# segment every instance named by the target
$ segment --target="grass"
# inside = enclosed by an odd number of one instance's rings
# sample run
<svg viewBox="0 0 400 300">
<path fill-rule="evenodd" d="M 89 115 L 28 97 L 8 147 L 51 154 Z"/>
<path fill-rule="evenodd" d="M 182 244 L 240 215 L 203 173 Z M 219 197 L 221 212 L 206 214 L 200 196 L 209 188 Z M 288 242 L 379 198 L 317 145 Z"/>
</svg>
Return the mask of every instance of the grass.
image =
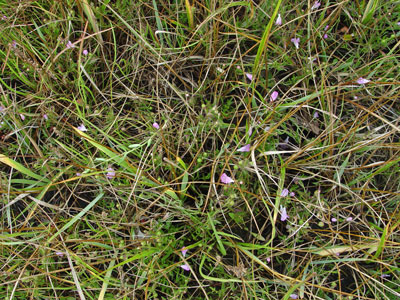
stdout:
<svg viewBox="0 0 400 300">
<path fill-rule="evenodd" d="M 0 54 L 1 58 L 0 95 L 0 186 L 1 212 L 0 298 L 9 299 L 295 299 L 398 299 L 400 292 L 400 188 L 399 55 L 400 17 L 397 1 L 321 1 L 321 6 L 313 9 L 314 1 L 187 1 L 16 1 L 1 0 L 0 5 Z M 235 182 L 225 184 L 220 180 L 223 173 Z M 298 50 L 291 41 L 295 38 L 300 38 Z M 365 84 L 356 83 L 360 77 L 370 80 Z M 278 13 L 282 18 L 282 25 L 275 24 Z M 277 100 L 270 101 L 273 91 L 278 92 Z M 250 151 L 238 151 L 249 143 Z M 285 207 L 289 219 L 281 218 Z"/>
</svg>

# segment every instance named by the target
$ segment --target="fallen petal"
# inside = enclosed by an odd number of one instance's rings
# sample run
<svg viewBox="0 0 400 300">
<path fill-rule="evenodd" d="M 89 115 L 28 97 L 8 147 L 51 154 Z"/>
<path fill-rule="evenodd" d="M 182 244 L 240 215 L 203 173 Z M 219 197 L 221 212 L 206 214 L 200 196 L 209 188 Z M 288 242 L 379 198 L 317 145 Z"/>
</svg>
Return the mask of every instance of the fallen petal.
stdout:
<svg viewBox="0 0 400 300">
<path fill-rule="evenodd" d="M 230 177 L 228 176 L 224 173 L 223 173 L 220 178 L 221 182 L 225 184 L 229 184 L 234 182 L 234 180 Z"/>
<path fill-rule="evenodd" d="M 156 122 L 154 122 L 152 126 L 157 129 L 159 129 L 159 124 Z"/>
<path fill-rule="evenodd" d="M 25 120 L 25 116 L 22 114 L 20 114 L 20 116 L 21 120 Z"/>
<path fill-rule="evenodd" d="M 333 217 L 331 219 L 332 224 L 333 223 L 337 222 L 337 219 Z"/>
<path fill-rule="evenodd" d="M 298 299 L 298 295 L 296 294 L 291 294 L 290 297 L 292 299 Z"/>
<path fill-rule="evenodd" d="M 289 190 L 285 188 L 284 188 L 281 193 L 281 197 L 287 197 L 289 193 Z"/>
<path fill-rule="evenodd" d="M 370 80 L 360 77 L 356 82 L 361 85 L 364 84 L 371 82 L 370 81 Z"/>
<path fill-rule="evenodd" d="M 182 247 L 181 252 L 184 258 L 186 256 L 188 249 L 184 247 Z"/>
<path fill-rule="evenodd" d="M 278 17 L 275 23 L 278 27 L 279 26 L 282 25 L 282 21 L 281 16 L 282 15 L 278 14 Z"/>
<path fill-rule="evenodd" d="M 190 271 L 190 266 L 188 264 L 184 264 L 184 265 L 179 266 L 186 271 Z"/>
<path fill-rule="evenodd" d="M 248 73 L 246 73 L 246 77 L 251 81 L 253 80 L 253 78 L 252 74 Z"/>
<path fill-rule="evenodd" d="M 249 152 L 250 150 L 251 145 L 249 144 L 246 145 L 242 147 L 237 150 L 239 152 Z"/>
<path fill-rule="evenodd" d="M 87 54 L 88 56 L 88 50 L 84 49 L 82 52 L 82 54 L 86 56 Z"/>
<path fill-rule="evenodd" d="M 285 207 L 281 206 L 280 211 L 281 216 L 280 220 L 282 221 L 286 221 L 289 217 L 288 215 Z"/>
<path fill-rule="evenodd" d="M 87 128 L 83 125 L 85 124 L 82 124 L 76 128 L 83 132 L 87 131 Z"/>
<path fill-rule="evenodd" d="M 311 8 L 311 10 L 318 9 L 320 7 L 321 3 L 319 1 L 315 1 L 315 2 Z"/>
<path fill-rule="evenodd" d="M 275 101 L 278 97 L 278 95 L 279 95 L 277 91 L 273 91 L 271 94 L 270 99 L 271 102 Z"/>
</svg>

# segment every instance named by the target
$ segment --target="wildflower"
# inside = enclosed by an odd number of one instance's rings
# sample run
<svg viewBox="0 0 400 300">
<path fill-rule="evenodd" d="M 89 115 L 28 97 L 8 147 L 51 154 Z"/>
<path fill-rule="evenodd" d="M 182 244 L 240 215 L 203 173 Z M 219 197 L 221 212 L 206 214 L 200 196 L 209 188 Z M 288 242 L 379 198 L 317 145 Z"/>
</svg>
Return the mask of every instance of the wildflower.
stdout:
<svg viewBox="0 0 400 300">
<path fill-rule="evenodd" d="M 328 37 L 329 36 L 325 33 L 323 36 L 324 39 L 327 39 Z"/>
<path fill-rule="evenodd" d="M 334 216 L 333 218 L 332 216 L 331 221 L 333 223 L 337 222 L 337 220 Z"/>
<path fill-rule="evenodd" d="M 68 41 L 66 45 L 66 48 L 69 49 L 73 48 L 76 46 L 74 45 L 73 45 L 71 41 Z"/>
<path fill-rule="evenodd" d="M 288 215 L 285 207 L 281 206 L 280 209 L 281 218 L 279 219 L 282 221 L 286 221 L 289 217 Z"/>
<path fill-rule="evenodd" d="M 370 83 L 370 80 L 362 78 L 361 76 L 356 82 L 361 85 L 364 84 L 368 83 L 369 81 Z"/>
<path fill-rule="evenodd" d="M 82 52 L 82 54 L 86 56 L 87 54 L 88 56 L 88 50 L 84 49 Z"/>
<path fill-rule="evenodd" d="M 356 96 L 352 97 L 356 100 L 359 98 Z"/>
<path fill-rule="evenodd" d="M 279 26 L 282 25 L 282 21 L 281 16 L 282 15 L 278 14 L 278 17 L 275 23 L 278 27 Z"/>
<path fill-rule="evenodd" d="M 352 217 L 348 217 L 347 219 L 346 217 L 346 221 L 350 222 L 351 221 L 354 219 Z"/>
<path fill-rule="evenodd" d="M 253 80 L 253 78 L 252 74 L 248 73 L 246 73 L 246 77 L 251 81 Z"/>
<path fill-rule="evenodd" d="M 277 91 L 273 91 L 271 94 L 270 98 L 270 102 L 271 102 L 275 101 L 278 97 L 278 92 Z"/>
<path fill-rule="evenodd" d="M 311 6 L 311 10 L 318 9 L 320 7 L 321 3 L 319 1 L 315 1 L 312 7 Z"/>
<path fill-rule="evenodd" d="M 237 150 L 239 152 L 249 152 L 250 150 L 250 144 L 248 144 L 242 147 Z"/>
<path fill-rule="evenodd" d="M 400 21 L 396 23 L 398 24 L 396 25 L 400 26 Z"/>
<path fill-rule="evenodd" d="M 314 112 L 313 116 L 314 118 L 318 118 L 319 116 L 318 112 L 316 112 L 318 111 Z"/>
<path fill-rule="evenodd" d="M 271 262 L 271 258 L 267 257 L 267 259 L 266 259 L 269 264 Z"/>
<path fill-rule="evenodd" d="M 295 45 L 296 49 L 299 49 L 299 46 L 300 38 L 293 38 L 292 37 L 291 42 Z"/>
<path fill-rule="evenodd" d="M 326 25 L 324 29 L 326 31 L 329 29 L 329 25 Z"/>
<path fill-rule="evenodd" d="M 294 192 L 290 192 L 290 197 L 294 197 L 295 195 L 295 193 Z"/>
<path fill-rule="evenodd" d="M 155 129 L 159 129 L 159 124 L 156 122 L 155 121 L 152 125 Z"/>
<path fill-rule="evenodd" d="M 48 120 L 48 118 L 47 114 L 44 114 L 43 117 L 45 120 Z"/>
<path fill-rule="evenodd" d="M 187 264 L 182 265 L 180 266 L 183 270 L 188 271 L 190 271 L 190 266 Z"/>
<path fill-rule="evenodd" d="M 114 178 L 115 176 L 115 170 L 112 168 L 110 167 L 106 170 L 108 171 L 106 175 L 107 178 L 110 179 Z"/>
<path fill-rule="evenodd" d="M 3 15 L 1 19 L 4 21 L 7 20 L 7 16 Z"/>
<path fill-rule="evenodd" d="M 281 197 L 287 197 L 289 193 L 289 190 L 285 188 L 286 189 L 283 189 L 281 193 Z"/>
<path fill-rule="evenodd" d="M 253 129 L 251 125 L 248 131 L 248 135 L 250 138 L 253 132 Z"/>
<path fill-rule="evenodd" d="M 81 125 L 77 127 L 77 129 L 83 132 L 87 131 L 87 129 L 84 124 L 81 124 Z"/>
<path fill-rule="evenodd" d="M 390 276 L 390 274 L 383 274 L 380 276 L 383 280 L 385 278 L 389 278 Z"/>
<path fill-rule="evenodd" d="M 230 177 L 225 174 L 227 173 L 223 173 L 220 178 L 221 182 L 225 184 L 229 184 L 234 182 L 234 180 Z"/>
<path fill-rule="evenodd" d="M 25 120 L 25 116 L 22 114 L 20 114 L 20 116 L 21 120 Z"/>
<path fill-rule="evenodd" d="M 291 294 L 290 297 L 292 299 L 298 299 L 298 295 L 296 294 Z"/>
<path fill-rule="evenodd" d="M 62 252 L 57 251 L 55 254 L 60 257 L 63 257 L 64 255 L 64 253 Z"/>
<path fill-rule="evenodd" d="M 188 249 L 184 247 L 182 247 L 181 252 L 184 258 L 186 256 Z"/>
<path fill-rule="evenodd" d="M 17 46 L 17 44 L 15 40 L 13 40 L 11 44 L 11 47 L 15 49 Z"/>
<path fill-rule="evenodd" d="M 76 172 L 76 176 L 80 177 L 81 175 L 82 177 L 82 174 L 78 172 L 77 174 Z"/>
</svg>

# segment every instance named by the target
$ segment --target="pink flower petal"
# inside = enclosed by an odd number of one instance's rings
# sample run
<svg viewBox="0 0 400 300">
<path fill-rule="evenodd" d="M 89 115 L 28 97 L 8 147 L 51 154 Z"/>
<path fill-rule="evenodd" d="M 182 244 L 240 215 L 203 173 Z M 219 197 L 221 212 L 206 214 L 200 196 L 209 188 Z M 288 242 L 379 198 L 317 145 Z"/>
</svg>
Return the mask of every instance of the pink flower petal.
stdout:
<svg viewBox="0 0 400 300">
<path fill-rule="evenodd" d="M 332 216 L 331 221 L 333 223 L 337 222 L 337 220 L 334 216 L 333 218 Z"/>
<path fill-rule="evenodd" d="M 248 73 L 246 73 L 246 77 L 251 81 L 253 80 L 253 78 L 252 74 Z"/>
<path fill-rule="evenodd" d="M 315 113 L 314 111 L 313 117 L 315 118 L 319 118 L 319 115 L 317 111 Z"/>
<path fill-rule="evenodd" d="M 82 54 L 86 56 L 87 54 L 88 56 L 88 50 L 84 49 L 82 52 Z"/>
<path fill-rule="evenodd" d="M 223 173 L 220 178 L 221 182 L 225 184 L 229 184 L 234 182 L 234 180 L 230 177 L 228 176 L 224 173 Z"/>
<path fill-rule="evenodd" d="M 278 26 L 282 25 L 282 21 L 281 16 L 279 13 L 276 21 L 275 24 Z"/>
<path fill-rule="evenodd" d="M 328 37 L 329 36 L 325 33 L 323 36 L 324 39 L 327 39 Z"/>
<path fill-rule="evenodd" d="M 25 120 L 25 116 L 22 114 L 20 114 L 20 116 L 21 120 Z"/>
<path fill-rule="evenodd" d="M 71 41 L 68 41 L 66 45 L 66 48 L 69 49 L 73 48 L 76 46 L 74 45 L 73 45 Z"/>
<path fill-rule="evenodd" d="M 275 101 L 278 97 L 278 95 L 279 95 L 277 91 L 273 91 L 271 94 L 270 98 L 270 102 L 271 102 Z"/>
<path fill-rule="evenodd" d="M 320 7 L 321 3 L 319 1 L 315 1 L 315 2 L 311 8 L 311 10 L 318 9 Z"/>
<path fill-rule="evenodd" d="M 294 192 L 290 192 L 290 197 L 295 197 L 295 193 Z"/>
<path fill-rule="evenodd" d="M 186 256 L 188 249 L 184 247 L 182 247 L 181 252 L 184 258 Z"/>
<path fill-rule="evenodd" d="M 295 45 L 296 49 L 299 49 L 299 46 L 300 38 L 293 38 L 292 37 L 291 42 Z"/>
<path fill-rule="evenodd" d="M 81 124 L 81 125 L 77 127 L 77 129 L 83 132 L 87 131 L 87 128 L 83 125 L 85 124 Z"/>
<path fill-rule="evenodd" d="M 112 168 L 110 167 L 106 170 L 108 171 L 106 175 L 107 178 L 110 179 L 114 178 L 115 176 L 115 170 Z"/>
<path fill-rule="evenodd" d="M 63 257 L 64 255 L 64 253 L 62 252 L 57 251 L 55 254 L 60 257 Z"/>
<path fill-rule="evenodd" d="M 290 297 L 292 299 L 298 299 L 298 295 L 296 294 L 291 294 Z"/>
<path fill-rule="evenodd" d="M 348 217 L 347 219 L 346 217 L 346 221 L 350 222 L 351 221 L 354 219 L 352 217 Z"/>
<path fill-rule="evenodd" d="M 269 264 L 271 262 L 271 258 L 269 257 L 266 258 L 266 259 Z"/>
<path fill-rule="evenodd" d="M 329 29 L 329 25 L 326 25 L 324 29 L 326 31 Z"/>
<path fill-rule="evenodd" d="M 251 145 L 249 144 L 246 145 L 242 147 L 237 150 L 239 152 L 249 152 L 250 150 Z"/>
<path fill-rule="evenodd" d="M 360 78 L 358 78 L 356 82 L 361 85 L 364 84 L 371 82 L 370 81 L 370 80 L 362 78 L 361 76 Z"/>
<path fill-rule="evenodd" d="M 285 188 L 284 188 L 281 193 L 281 197 L 287 197 L 289 193 L 289 190 Z"/>
<path fill-rule="evenodd" d="M 188 264 L 184 264 L 184 265 L 179 266 L 186 271 L 190 271 L 190 266 Z"/>
<path fill-rule="evenodd" d="M 159 124 L 156 122 L 154 122 L 152 126 L 156 129 L 159 129 Z"/>
<path fill-rule="evenodd" d="M 281 206 L 280 211 L 281 216 L 280 220 L 282 221 L 286 221 L 289 217 L 288 215 L 285 207 Z"/>
<path fill-rule="evenodd" d="M 48 120 L 48 118 L 47 114 L 44 114 L 43 117 L 45 120 Z"/>
</svg>

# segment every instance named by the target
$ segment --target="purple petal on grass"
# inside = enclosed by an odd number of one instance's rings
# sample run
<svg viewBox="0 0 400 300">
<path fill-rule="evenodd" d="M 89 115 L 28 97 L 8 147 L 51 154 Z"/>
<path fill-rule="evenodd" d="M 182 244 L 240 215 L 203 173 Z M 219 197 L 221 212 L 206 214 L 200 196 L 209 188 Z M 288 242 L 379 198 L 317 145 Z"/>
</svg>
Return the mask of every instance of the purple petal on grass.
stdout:
<svg viewBox="0 0 400 300">
<path fill-rule="evenodd" d="M 7 20 L 7 16 L 3 15 L 1 19 L 3 20 Z"/>
<path fill-rule="evenodd" d="M 182 265 L 180 266 L 183 270 L 188 271 L 190 271 L 190 266 L 187 264 Z"/>
<path fill-rule="evenodd" d="M 152 125 L 155 129 L 159 129 L 159 124 L 156 122 L 155 121 Z"/>
<path fill-rule="evenodd" d="M 11 44 L 12 49 L 13 48 L 16 48 L 17 46 L 17 44 L 15 40 L 13 40 Z"/>
<path fill-rule="evenodd" d="M 282 19 L 280 14 L 279 13 L 276 21 L 275 24 L 278 26 L 282 25 Z"/>
<path fill-rule="evenodd" d="M 76 46 L 74 45 L 73 45 L 71 41 L 68 41 L 66 45 L 66 48 L 69 49 L 73 48 Z"/>
<path fill-rule="evenodd" d="M 78 172 L 77 174 L 76 172 L 76 176 L 79 176 L 77 177 L 82 176 L 82 174 Z"/>
<path fill-rule="evenodd" d="M 64 255 L 64 253 L 62 252 L 57 251 L 55 254 L 60 257 L 63 257 Z"/>
<path fill-rule="evenodd" d="M 281 206 L 280 211 L 281 216 L 280 220 L 282 221 L 286 221 L 289 217 L 288 215 L 285 207 Z"/>
<path fill-rule="evenodd" d="M 290 192 L 290 197 L 295 197 L 295 193 L 294 192 Z"/>
<path fill-rule="evenodd" d="M 20 116 L 21 120 L 25 120 L 25 116 L 22 114 L 20 114 Z"/>
<path fill-rule="evenodd" d="M 107 178 L 110 179 L 114 178 L 115 176 L 115 170 L 112 168 L 110 167 L 106 170 L 108 171 L 106 175 Z"/>
<path fill-rule="evenodd" d="M 296 294 L 291 294 L 290 297 L 290 299 L 298 299 L 298 295 Z"/>
<path fill-rule="evenodd" d="M 43 117 L 45 120 L 48 120 L 48 118 L 47 114 L 44 114 Z"/>
<path fill-rule="evenodd" d="M 251 81 L 253 80 L 253 78 L 252 74 L 248 73 L 246 73 L 246 77 Z"/>
<path fill-rule="evenodd" d="M 81 124 L 81 125 L 77 127 L 77 129 L 83 132 L 87 131 L 87 128 L 83 125 L 85 124 Z"/>
<path fill-rule="evenodd" d="M 333 223 L 337 222 L 337 220 L 334 216 L 333 218 L 332 216 L 331 221 Z"/>
<path fill-rule="evenodd" d="M 311 10 L 318 9 L 320 7 L 321 3 L 319 1 L 315 1 L 312 7 L 311 6 Z"/>
<path fill-rule="evenodd" d="M 314 118 L 318 118 L 319 116 L 318 112 L 316 112 L 318 111 L 314 112 L 313 116 Z"/>
<path fill-rule="evenodd" d="M 234 180 L 230 177 L 224 173 L 223 173 L 220 178 L 221 182 L 225 184 L 229 184 L 234 182 Z"/>
<path fill-rule="evenodd" d="M 88 51 L 88 50 L 84 49 L 82 52 L 82 54 L 86 56 L 86 54 L 87 56 L 89 52 Z"/>
<path fill-rule="evenodd" d="M 346 217 L 346 221 L 350 222 L 351 221 L 354 219 L 352 217 L 348 217 L 347 219 Z"/>
<path fill-rule="evenodd" d="M 324 29 L 325 31 L 329 29 L 329 25 L 326 25 Z"/>
<path fill-rule="evenodd" d="M 287 197 L 289 193 L 289 190 L 285 188 L 282 190 L 282 191 L 280 196 L 283 197 Z"/>
<path fill-rule="evenodd" d="M 293 38 L 292 37 L 291 42 L 295 45 L 296 49 L 299 49 L 299 46 L 300 38 Z"/>
<path fill-rule="evenodd" d="M 248 135 L 250 138 L 253 132 L 253 129 L 251 125 L 248 131 Z"/>
<path fill-rule="evenodd" d="M 237 150 L 239 152 L 249 152 L 250 150 L 251 145 L 249 144 L 246 145 L 242 147 Z"/>
<path fill-rule="evenodd" d="M 371 81 L 369 80 L 361 77 L 359 78 L 358 78 L 356 82 L 361 85 L 364 84 L 368 83 Z"/>
<path fill-rule="evenodd" d="M 271 94 L 270 98 L 270 102 L 271 102 L 275 101 L 278 97 L 278 95 L 279 95 L 277 91 L 273 91 Z"/>
<path fill-rule="evenodd" d="M 271 262 L 271 258 L 267 257 L 266 260 L 269 264 Z"/>
<path fill-rule="evenodd" d="M 186 256 L 188 249 L 184 247 L 182 247 L 181 252 L 184 258 Z"/>
<path fill-rule="evenodd" d="M 328 34 L 325 33 L 323 36 L 324 39 L 327 39 L 328 38 Z"/>
<path fill-rule="evenodd" d="M 388 278 L 390 277 L 390 274 L 383 274 L 379 276 L 383 279 L 386 278 Z"/>
</svg>

